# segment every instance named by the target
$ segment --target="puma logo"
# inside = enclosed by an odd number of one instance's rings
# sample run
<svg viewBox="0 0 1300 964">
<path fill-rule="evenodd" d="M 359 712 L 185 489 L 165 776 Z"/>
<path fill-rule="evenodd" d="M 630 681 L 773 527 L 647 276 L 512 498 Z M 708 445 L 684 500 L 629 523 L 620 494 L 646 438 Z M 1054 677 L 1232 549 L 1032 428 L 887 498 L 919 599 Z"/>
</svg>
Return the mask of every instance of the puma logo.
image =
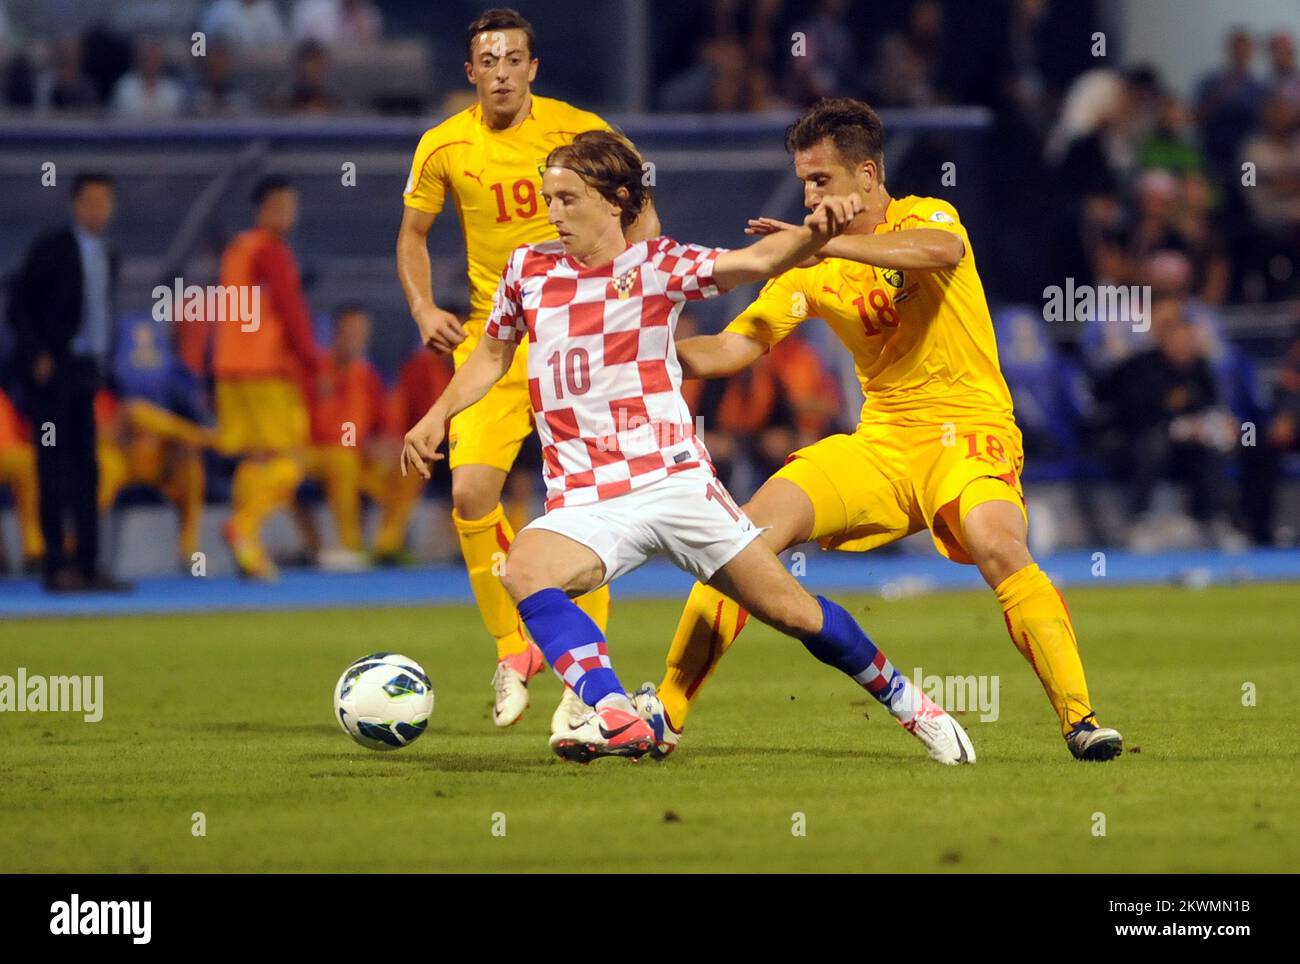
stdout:
<svg viewBox="0 0 1300 964">
<path fill-rule="evenodd" d="M 474 180 L 480 184 L 480 188 L 484 186 L 481 177 L 482 174 L 485 170 L 485 168 L 480 170 L 479 174 L 476 175 L 468 170 L 463 171 L 464 176 Z"/>
</svg>

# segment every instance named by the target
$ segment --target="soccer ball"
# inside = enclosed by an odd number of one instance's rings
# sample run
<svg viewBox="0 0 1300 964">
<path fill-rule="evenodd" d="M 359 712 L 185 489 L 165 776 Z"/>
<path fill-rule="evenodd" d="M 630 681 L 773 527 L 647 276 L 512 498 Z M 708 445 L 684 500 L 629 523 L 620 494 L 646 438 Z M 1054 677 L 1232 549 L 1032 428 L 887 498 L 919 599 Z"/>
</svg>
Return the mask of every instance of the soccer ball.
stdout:
<svg viewBox="0 0 1300 964">
<path fill-rule="evenodd" d="M 374 750 L 394 750 L 410 744 L 424 732 L 434 706 L 434 695 L 430 679 L 418 662 L 404 655 L 380 651 L 361 658 L 350 664 L 340 677 L 334 692 L 335 715 L 342 728 L 360 744 Z"/>
</svg>

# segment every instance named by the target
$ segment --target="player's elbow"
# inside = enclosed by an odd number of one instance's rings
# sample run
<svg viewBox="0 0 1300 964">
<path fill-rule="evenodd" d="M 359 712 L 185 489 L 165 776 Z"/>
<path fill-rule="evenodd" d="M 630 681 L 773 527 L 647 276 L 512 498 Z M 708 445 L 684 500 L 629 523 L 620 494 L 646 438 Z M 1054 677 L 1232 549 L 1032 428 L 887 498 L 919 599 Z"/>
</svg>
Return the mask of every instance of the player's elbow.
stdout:
<svg viewBox="0 0 1300 964">
<path fill-rule="evenodd" d="M 950 234 L 945 234 L 930 243 L 928 254 L 936 270 L 950 270 L 957 267 L 965 253 L 965 245 L 961 238 Z"/>
</svg>

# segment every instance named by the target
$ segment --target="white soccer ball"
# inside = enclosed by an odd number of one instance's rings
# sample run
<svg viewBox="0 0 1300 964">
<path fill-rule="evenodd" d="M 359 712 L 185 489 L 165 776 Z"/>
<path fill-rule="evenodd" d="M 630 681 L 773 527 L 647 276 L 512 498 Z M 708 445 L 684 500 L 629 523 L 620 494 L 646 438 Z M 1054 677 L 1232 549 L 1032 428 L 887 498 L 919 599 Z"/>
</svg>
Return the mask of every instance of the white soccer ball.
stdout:
<svg viewBox="0 0 1300 964">
<path fill-rule="evenodd" d="M 418 662 L 401 654 L 380 652 L 360 658 L 348 666 L 337 683 L 334 695 L 335 716 L 342 728 L 360 744 L 374 750 L 394 750 L 410 744 L 424 732 L 434 706 L 434 694 L 430 679 Z"/>
</svg>

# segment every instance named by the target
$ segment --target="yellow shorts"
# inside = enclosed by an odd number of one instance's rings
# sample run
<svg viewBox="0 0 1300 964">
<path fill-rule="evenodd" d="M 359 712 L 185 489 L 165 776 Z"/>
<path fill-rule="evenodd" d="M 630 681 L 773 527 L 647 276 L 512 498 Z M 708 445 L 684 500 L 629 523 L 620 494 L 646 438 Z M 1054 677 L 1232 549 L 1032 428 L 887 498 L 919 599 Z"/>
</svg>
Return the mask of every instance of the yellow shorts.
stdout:
<svg viewBox="0 0 1300 964">
<path fill-rule="evenodd" d="M 776 475 L 797 485 L 807 494 L 814 508 L 813 538 L 825 548 L 864 552 L 928 528 L 940 553 L 958 563 L 973 562 L 961 542 L 957 501 L 969 484 L 981 478 L 1000 478 L 1013 490 L 1022 514 L 1026 510 L 1020 481 L 1023 459 L 1021 434 L 1013 423 L 992 421 L 988 424 L 953 423 L 902 427 L 894 425 L 863 424 L 851 435 L 834 435 L 793 453 Z M 961 503 L 962 509 L 999 498 L 997 489 Z"/>
<path fill-rule="evenodd" d="M 219 379 L 216 384 L 217 446 L 224 454 L 235 454 L 253 452 L 282 452 L 298 450 L 306 446 L 309 436 L 308 412 L 298 382 L 288 379 L 250 379 Z"/>
<path fill-rule="evenodd" d="M 448 438 L 450 468 L 473 464 L 489 465 L 508 472 L 514 464 L 523 442 L 533 430 L 534 424 L 528 389 L 527 362 L 527 343 L 517 349 L 509 372 L 479 401 L 450 419 Z M 482 322 L 475 326 L 472 322 L 465 327 L 472 333 L 457 349 L 454 355 L 457 368 L 464 362 L 481 336 Z"/>
</svg>

